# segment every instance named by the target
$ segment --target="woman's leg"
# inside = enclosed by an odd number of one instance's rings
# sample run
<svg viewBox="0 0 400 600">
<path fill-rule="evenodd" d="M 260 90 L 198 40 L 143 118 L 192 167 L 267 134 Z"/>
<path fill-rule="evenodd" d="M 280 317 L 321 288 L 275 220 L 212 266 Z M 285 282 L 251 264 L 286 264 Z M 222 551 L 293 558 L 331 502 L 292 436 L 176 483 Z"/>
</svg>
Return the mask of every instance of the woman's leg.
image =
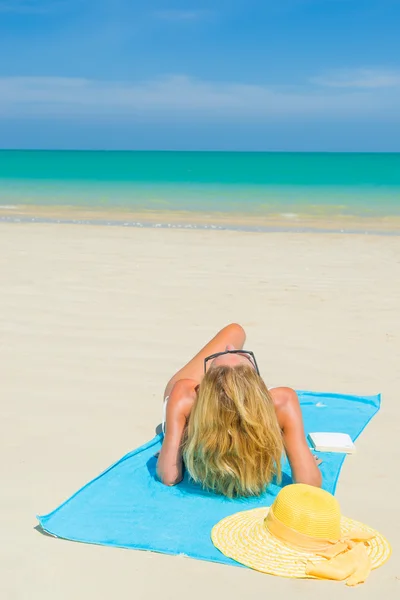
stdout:
<svg viewBox="0 0 400 600">
<path fill-rule="evenodd" d="M 236 323 L 231 323 L 218 332 L 216 336 L 212 339 L 183 367 L 169 380 L 164 393 L 164 398 L 169 395 L 173 386 L 178 380 L 187 379 L 193 380 L 197 386 L 201 381 L 204 374 L 204 359 L 208 356 L 215 353 L 226 350 L 226 346 L 231 345 L 238 349 L 242 349 L 246 339 L 246 335 L 243 327 Z"/>
</svg>

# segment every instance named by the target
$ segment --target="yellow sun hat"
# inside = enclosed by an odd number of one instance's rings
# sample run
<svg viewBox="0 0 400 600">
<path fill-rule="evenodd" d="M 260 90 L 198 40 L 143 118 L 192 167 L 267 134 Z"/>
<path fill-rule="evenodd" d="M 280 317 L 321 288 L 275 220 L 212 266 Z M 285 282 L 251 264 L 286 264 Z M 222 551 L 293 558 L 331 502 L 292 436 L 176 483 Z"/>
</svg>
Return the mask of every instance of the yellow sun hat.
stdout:
<svg viewBox="0 0 400 600">
<path fill-rule="evenodd" d="M 279 493 L 271 507 L 261 508 L 239 512 L 222 520 L 213 527 L 211 537 L 214 545 L 225 555 L 257 571 L 285 577 L 347 580 L 347 585 L 356 585 L 365 581 L 371 569 L 376 569 L 385 563 L 390 557 L 391 549 L 387 540 L 375 530 L 354 520 L 341 516 L 339 503 L 331 494 L 319 488 L 303 484 L 293 484 L 285 487 Z"/>
</svg>

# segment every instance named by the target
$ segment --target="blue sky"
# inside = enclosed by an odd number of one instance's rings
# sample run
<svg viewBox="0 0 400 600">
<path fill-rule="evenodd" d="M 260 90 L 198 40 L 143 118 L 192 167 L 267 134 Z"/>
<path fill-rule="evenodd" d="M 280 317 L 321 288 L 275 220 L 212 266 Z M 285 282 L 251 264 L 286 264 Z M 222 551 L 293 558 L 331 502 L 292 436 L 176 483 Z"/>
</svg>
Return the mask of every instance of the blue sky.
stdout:
<svg viewBox="0 0 400 600">
<path fill-rule="evenodd" d="M 74 148 L 263 150 L 400 151 L 400 0 L 187 0 L 183 1 L 99 0 L 0 0 L 0 146 L 4 148 Z"/>
</svg>

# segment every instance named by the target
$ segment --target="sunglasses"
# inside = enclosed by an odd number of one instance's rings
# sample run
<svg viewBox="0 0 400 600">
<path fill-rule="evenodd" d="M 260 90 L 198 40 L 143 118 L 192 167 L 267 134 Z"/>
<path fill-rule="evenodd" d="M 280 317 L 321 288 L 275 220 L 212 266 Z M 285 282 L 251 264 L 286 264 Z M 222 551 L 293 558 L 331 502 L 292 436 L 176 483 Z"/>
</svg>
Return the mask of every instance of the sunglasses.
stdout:
<svg viewBox="0 0 400 600">
<path fill-rule="evenodd" d="M 212 360 L 220 356 L 228 354 L 238 354 L 242 355 L 247 358 L 254 367 L 258 375 L 261 375 L 253 352 L 245 350 L 238 350 L 228 350 L 216 353 L 209 356 L 204 359 L 204 371 L 206 374 L 207 368 L 207 363 Z"/>
</svg>

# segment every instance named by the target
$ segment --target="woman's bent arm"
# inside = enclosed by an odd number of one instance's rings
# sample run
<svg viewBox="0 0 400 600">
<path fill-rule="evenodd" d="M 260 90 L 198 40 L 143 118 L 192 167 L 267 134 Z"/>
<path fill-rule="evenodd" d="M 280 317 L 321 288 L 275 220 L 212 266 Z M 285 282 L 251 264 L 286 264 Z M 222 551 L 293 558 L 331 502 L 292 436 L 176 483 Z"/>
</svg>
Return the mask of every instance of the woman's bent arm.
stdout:
<svg viewBox="0 0 400 600">
<path fill-rule="evenodd" d="M 320 487 L 322 483 L 322 476 L 316 461 L 309 448 L 306 440 L 299 401 L 296 392 L 290 388 L 276 388 L 269 391 L 274 401 L 278 418 L 283 434 L 283 439 L 288 459 L 291 467 L 293 483 L 303 483 L 315 486 Z"/>
<path fill-rule="evenodd" d="M 188 379 L 183 379 L 176 382 L 171 391 L 167 405 L 166 418 L 166 428 L 165 435 L 161 450 L 158 458 L 157 469 L 157 474 L 162 483 L 171 486 L 181 482 L 183 475 L 182 448 L 182 441 L 186 425 L 191 409 L 196 398 L 195 388 L 197 384 L 194 380 Z"/>
</svg>

